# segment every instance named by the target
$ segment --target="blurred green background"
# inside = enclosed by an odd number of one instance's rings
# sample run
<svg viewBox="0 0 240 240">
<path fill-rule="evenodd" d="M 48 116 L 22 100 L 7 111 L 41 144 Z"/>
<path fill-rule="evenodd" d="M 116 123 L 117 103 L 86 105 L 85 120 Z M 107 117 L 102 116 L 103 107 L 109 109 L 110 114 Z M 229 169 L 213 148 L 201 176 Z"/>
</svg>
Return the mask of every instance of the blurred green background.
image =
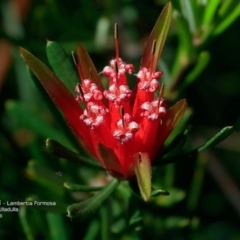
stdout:
<svg viewBox="0 0 240 240">
<path fill-rule="evenodd" d="M 106 185 L 109 180 L 104 172 L 71 163 L 53 156 L 46 151 L 44 140 L 49 137 L 57 140 L 66 146 L 76 148 L 73 137 L 66 127 L 59 113 L 45 94 L 38 90 L 19 54 L 18 46 L 24 47 L 49 66 L 46 50 L 46 40 L 58 42 L 65 50 L 69 58 L 79 43 L 85 46 L 100 73 L 114 56 L 113 26 L 116 21 L 119 25 L 121 57 L 127 62 L 133 62 L 138 67 L 145 42 L 163 7 L 168 2 L 163 0 L 148 1 L 124 0 L 95 0 L 91 1 L 75 0 L 64 1 L 48 0 L 3 0 L 0 4 L 0 92 L 0 109 L 1 113 L 0 132 L 0 201 L 23 201 L 28 198 L 57 202 L 57 208 L 21 208 L 19 213 L 1 213 L 0 223 L 0 239 L 114 239 L 197 239 L 240 240 L 240 132 L 240 67 L 240 49 L 239 45 L 240 33 L 240 1 L 230 0 L 221 1 L 201 0 L 173 0 L 174 14 L 159 66 L 164 72 L 162 80 L 165 84 L 165 97 L 170 104 L 183 97 L 187 99 L 189 108 L 185 117 L 188 123 L 189 135 L 184 149 L 193 149 L 199 146 L 225 126 L 234 126 L 234 132 L 228 139 L 211 149 L 200 153 L 197 158 L 161 167 L 155 170 L 154 184 L 170 192 L 170 196 L 161 196 L 146 204 L 132 195 L 126 183 L 122 183 L 118 190 L 92 218 L 80 223 L 72 222 L 65 217 L 67 205 L 88 198 L 90 193 L 78 193 L 70 194 L 62 188 L 63 181 L 71 181 L 89 185 Z M 128 223 L 134 214 L 136 223 Z"/>
</svg>

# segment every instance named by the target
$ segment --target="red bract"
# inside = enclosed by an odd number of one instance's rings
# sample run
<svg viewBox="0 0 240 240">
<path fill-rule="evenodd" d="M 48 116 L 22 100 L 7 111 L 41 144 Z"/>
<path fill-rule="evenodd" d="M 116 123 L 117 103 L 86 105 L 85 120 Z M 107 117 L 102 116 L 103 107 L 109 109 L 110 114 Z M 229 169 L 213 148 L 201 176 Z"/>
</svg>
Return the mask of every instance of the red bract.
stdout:
<svg viewBox="0 0 240 240">
<path fill-rule="evenodd" d="M 163 146 L 164 142 L 171 132 L 184 112 L 186 105 L 186 100 L 182 100 L 167 110 L 163 95 L 163 84 L 160 88 L 159 79 L 163 73 L 160 71 L 156 71 L 157 62 L 163 46 L 170 23 L 172 8 L 170 2 L 165 8 L 159 18 L 149 38 L 145 48 L 141 64 L 140 69 L 135 75 L 137 79 L 135 89 L 132 91 L 128 85 L 127 74 L 133 74 L 133 65 L 125 63 L 119 56 L 118 43 L 117 24 L 115 30 L 116 54 L 116 58 L 110 61 L 110 64 L 104 68 L 102 72 L 109 81 L 108 89 L 104 89 L 99 75 L 89 56 L 83 46 L 79 45 L 77 57 L 75 61 L 81 81 L 76 87 L 76 100 L 62 83 L 45 65 L 24 49 L 19 50 L 24 59 L 43 85 L 50 96 L 63 113 L 68 123 L 81 142 L 96 158 L 105 168 L 112 175 L 120 179 L 128 179 L 137 174 L 135 168 L 143 159 L 150 163 Z M 82 102 L 83 109 L 78 102 Z"/>
</svg>

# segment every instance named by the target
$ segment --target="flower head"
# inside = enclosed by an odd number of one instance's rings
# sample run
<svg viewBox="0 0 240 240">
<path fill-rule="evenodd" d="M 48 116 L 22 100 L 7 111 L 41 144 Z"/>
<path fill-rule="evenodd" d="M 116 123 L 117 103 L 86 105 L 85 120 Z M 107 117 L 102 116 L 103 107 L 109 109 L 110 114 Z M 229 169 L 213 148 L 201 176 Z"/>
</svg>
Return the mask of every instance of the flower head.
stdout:
<svg viewBox="0 0 240 240">
<path fill-rule="evenodd" d="M 165 40 L 170 21 L 168 15 L 172 11 L 168 10 L 165 14 L 160 16 L 149 38 L 145 48 L 140 68 L 136 74 L 136 86 L 134 90 L 130 89 L 127 78 L 129 74 L 133 74 L 133 65 L 124 62 L 119 56 L 118 35 L 117 24 L 115 27 L 115 36 L 116 54 L 115 58 L 110 61 L 109 65 L 104 67 L 102 73 L 108 80 L 108 88 L 104 89 L 100 76 L 83 46 L 79 45 L 77 57 L 74 59 L 80 77 L 80 81 L 75 88 L 76 96 L 72 96 L 58 78 L 41 62 L 25 50 L 21 49 L 21 53 L 27 63 L 41 82 L 49 94 L 64 114 L 67 121 L 81 142 L 96 158 L 105 168 L 111 174 L 120 179 L 128 179 L 137 173 L 132 169 L 146 158 L 149 165 L 158 152 L 163 146 L 164 142 L 175 126 L 182 115 L 186 107 L 186 100 L 182 100 L 169 109 L 167 107 L 163 96 L 164 90 L 164 86 L 160 83 L 161 71 L 156 71 L 157 62 Z"/>
</svg>

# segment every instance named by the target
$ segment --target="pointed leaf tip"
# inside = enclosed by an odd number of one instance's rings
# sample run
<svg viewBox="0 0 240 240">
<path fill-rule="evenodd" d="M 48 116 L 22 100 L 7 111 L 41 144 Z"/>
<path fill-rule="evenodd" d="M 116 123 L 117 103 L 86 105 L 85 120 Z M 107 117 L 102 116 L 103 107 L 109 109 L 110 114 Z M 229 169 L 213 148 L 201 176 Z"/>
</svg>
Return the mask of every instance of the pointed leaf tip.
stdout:
<svg viewBox="0 0 240 240">
<path fill-rule="evenodd" d="M 157 64 L 163 48 L 170 25 L 173 11 L 172 4 L 170 1 L 164 8 L 156 22 L 156 23 L 149 37 L 144 50 L 143 57 L 141 63 L 141 67 L 144 67 L 149 68 L 151 63 L 152 62 L 152 66 L 152 70 L 155 71 Z M 153 63 L 152 60 L 152 45 L 155 39 L 156 45 L 155 52 L 153 60 Z"/>
<path fill-rule="evenodd" d="M 199 152 L 200 152 L 206 149 L 214 146 L 218 144 L 224 140 L 228 137 L 233 133 L 233 126 L 227 126 L 222 129 L 214 136 L 203 145 L 196 150 Z"/>
<path fill-rule="evenodd" d="M 68 215 L 67 216 L 72 220 L 78 219 L 79 220 L 84 220 L 92 216 L 101 205 L 116 189 L 119 183 L 118 179 L 113 179 L 109 184 L 96 194 L 92 197 L 84 201 L 68 206 L 67 211 Z"/>
<path fill-rule="evenodd" d="M 148 153 L 141 153 L 139 152 L 135 157 L 133 165 L 134 171 L 135 172 L 139 188 L 141 195 L 144 201 L 146 202 L 150 199 L 151 195 L 151 163 L 150 158 Z"/>
</svg>

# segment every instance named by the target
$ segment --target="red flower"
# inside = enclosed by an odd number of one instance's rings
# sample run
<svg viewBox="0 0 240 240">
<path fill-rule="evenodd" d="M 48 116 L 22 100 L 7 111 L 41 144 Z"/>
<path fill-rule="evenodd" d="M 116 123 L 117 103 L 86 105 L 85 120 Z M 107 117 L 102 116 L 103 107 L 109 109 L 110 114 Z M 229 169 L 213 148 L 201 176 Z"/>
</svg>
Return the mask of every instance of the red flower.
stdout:
<svg viewBox="0 0 240 240">
<path fill-rule="evenodd" d="M 75 60 L 81 81 L 76 87 L 76 100 L 62 83 L 45 65 L 24 49 L 20 50 L 23 57 L 45 88 L 50 96 L 63 113 L 68 123 L 81 142 L 112 175 L 120 179 L 130 179 L 135 174 L 139 174 L 134 170 L 134 166 L 145 158 L 149 164 L 163 146 L 164 142 L 171 132 L 181 117 L 186 107 L 186 100 L 182 100 L 167 110 L 163 95 L 164 89 L 163 85 L 159 86 L 159 79 L 162 75 L 162 71 L 156 71 L 157 62 L 163 46 L 169 26 L 171 17 L 172 9 L 170 2 L 165 8 L 159 18 L 149 38 L 145 48 L 141 64 L 140 69 L 136 74 L 137 82 L 135 89 L 131 90 L 128 85 L 127 75 L 134 72 L 133 65 L 125 63 L 119 56 L 118 44 L 117 27 L 115 36 L 116 48 L 116 58 L 110 61 L 110 64 L 104 68 L 102 73 L 109 81 L 108 89 L 104 89 L 97 71 L 86 51 L 83 46 L 79 45 L 77 58 Z M 79 105 L 78 101 L 82 102 L 83 108 Z"/>
</svg>

